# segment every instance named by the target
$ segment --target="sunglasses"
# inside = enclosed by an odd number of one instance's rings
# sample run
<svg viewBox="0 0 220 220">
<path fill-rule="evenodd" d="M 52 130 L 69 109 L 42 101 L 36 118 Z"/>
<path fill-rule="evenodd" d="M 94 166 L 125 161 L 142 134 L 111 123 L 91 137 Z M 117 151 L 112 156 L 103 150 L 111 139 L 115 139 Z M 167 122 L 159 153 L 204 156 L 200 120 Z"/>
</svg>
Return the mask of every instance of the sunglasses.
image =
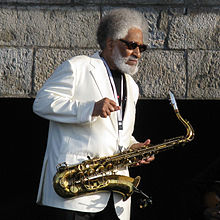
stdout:
<svg viewBox="0 0 220 220">
<path fill-rule="evenodd" d="M 140 45 L 134 42 L 129 42 L 125 40 L 121 39 L 118 39 L 122 42 L 125 43 L 129 50 L 133 50 L 137 48 L 138 47 L 140 51 L 140 52 L 144 52 L 147 48 L 148 47 L 144 44 L 142 44 Z"/>
</svg>

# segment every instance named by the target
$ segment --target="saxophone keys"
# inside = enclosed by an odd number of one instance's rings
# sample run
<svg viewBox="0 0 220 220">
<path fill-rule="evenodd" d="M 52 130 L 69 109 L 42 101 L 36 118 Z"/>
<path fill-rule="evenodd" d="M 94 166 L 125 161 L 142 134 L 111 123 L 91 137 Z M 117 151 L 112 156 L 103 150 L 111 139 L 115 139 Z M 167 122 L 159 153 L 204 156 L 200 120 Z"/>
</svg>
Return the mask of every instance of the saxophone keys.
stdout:
<svg viewBox="0 0 220 220">
<path fill-rule="evenodd" d="M 91 175 L 95 173 L 96 172 L 95 169 L 91 168 L 87 171 L 87 175 Z"/>
<path fill-rule="evenodd" d="M 82 180 L 83 179 L 85 175 L 84 172 L 81 171 L 77 173 L 77 177 L 79 178 L 76 178 Z"/>
<path fill-rule="evenodd" d="M 96 170 L 96 172 L 102 172 L 103 171 L 105 167 L 102 165 L 100 165 Z"/>
<path fill-rule="evenodd" d="M 113 164 L 112 163 L 108 163 L 106 166 L 107 170 L 111 170 L 113 168 Z"/>
<path fill-rule="evenodd" d="M 79 190 L 78 187 L 77 187 L 74 185 L 73 184 L 70 188 L 70 190 L 73 194 L 77 194 Z"/>
<path fill-rule="evenodd" d="M 79 171 L 81 171 L 85 170 L 85 168 L 84 164 L 79 164 L 77 167 Z"/>
<path fill-rule="evenodd" d="M 61 170 L 65 170 L 68 166 L 66 162 L 62 162 L 64 163 L 59 163 L 56 167 L 57 172 L 58 171 Z"/>
<path fill-rule="evenodd" d="M 60 179 L 59 183 L 62 188 L 64 188 L 68 187 L 69 183 L 66 179 Z"/>
</svg>

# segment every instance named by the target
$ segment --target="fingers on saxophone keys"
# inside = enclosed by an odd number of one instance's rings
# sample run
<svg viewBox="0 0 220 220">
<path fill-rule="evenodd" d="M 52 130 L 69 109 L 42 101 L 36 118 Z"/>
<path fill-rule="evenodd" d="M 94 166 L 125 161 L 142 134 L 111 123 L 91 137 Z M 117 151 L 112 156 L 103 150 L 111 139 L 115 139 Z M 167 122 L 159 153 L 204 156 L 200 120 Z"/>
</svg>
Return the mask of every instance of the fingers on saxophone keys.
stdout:
<svg viewBox="0 0 220 220">
<path fill-rule="evenodd" d="M 151 162 L 156 159 L 155 158 L 154 154 L 153 153 L 151 156 L 147 157 L 147 161 Z"/>
<path fill-rule="evenodd" d="M 145 158 L 144 158 L 138 162 L 139 165 L 146 164 L 148 164 L 152 162 L 155 158 L 155 157 L 156 156 L 153 155 L 149 156 Z"/>
</svg>

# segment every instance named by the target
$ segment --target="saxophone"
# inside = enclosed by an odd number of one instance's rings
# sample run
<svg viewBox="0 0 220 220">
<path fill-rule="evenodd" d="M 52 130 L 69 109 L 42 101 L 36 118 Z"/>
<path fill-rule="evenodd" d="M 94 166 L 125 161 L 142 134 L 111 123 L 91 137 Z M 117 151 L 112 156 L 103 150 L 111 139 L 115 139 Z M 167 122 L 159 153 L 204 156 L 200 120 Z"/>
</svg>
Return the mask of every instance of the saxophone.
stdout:
<svg viewBox="0 0 220 220">
<path fill-rule="evenodd" d="M 77 196 L 94 193 L 102 191 L 112 191 L 118 193 L 122 195 L 124 201 L 128 199 L 132 194 L 134 192 L 138 192 L 145 196 L 148 200 L 148 202 L 151 202 L 149 197 L 136 187 L 140 184 L 139 183 L 141 178 L 142 177 L 138 176 L 134 178 L 120 175 L 116 175 L 115 170 L 127 167 L 135 166 L 138 162 L 144 158 L 172 148 L 177 145 L 186 143 L 192 141 L 194 137 L 194 131 L 191 125 L 188 121 L 183 119 L 180 114 L 173 94 L 169 92 L 171 104 L 174 110 L 177 117 L 182 123 L 185 127 L 187 131 L 186 135 L 170 139 L 163 142 L 164 143 L 149 146 L 145 146 L 141 148 L 133 150 L 129 150 L 110 156 L 98 158 L 88 159 L 79 164 L 73 165 L 67 165 L 66 163 L 58 164 L 56 173 L 53 179 L 53 186 L 56 193 L 60 196 L 64 198 L 73 198 Z"/>
</svg>

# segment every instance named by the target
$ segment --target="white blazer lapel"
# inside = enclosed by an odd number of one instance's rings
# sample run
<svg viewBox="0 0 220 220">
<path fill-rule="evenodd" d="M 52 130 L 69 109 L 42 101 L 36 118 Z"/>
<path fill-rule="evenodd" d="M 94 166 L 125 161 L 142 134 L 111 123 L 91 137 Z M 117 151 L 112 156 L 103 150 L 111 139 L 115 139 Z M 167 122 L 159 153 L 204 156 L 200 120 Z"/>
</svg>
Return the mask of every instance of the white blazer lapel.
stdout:
<svg viewBox="0 0 220 220">
<path fill-rule="evenodd" d="M 102 60 L 100 58 L 98 59 L 93 59 L 92 58 L 91 63 L 94 68 L 90 70 L 90 72 L 92 75 L 96 83 L 102 97 L 104 98 L 106 97 L 110 99 L 114 100 L 114 98 L 111 86 L 107 72 L 107 71 Z"/>
<path fill-rule="evenodd" d="M 131 120 L 132 120 L 134 119 L 130 117 L 134 117 L 132 116 L 135 115 L 135 110 L 136 102 L 132 92 L 134 88 L 132 88 L 132 86 L 130 82 L 130 78 L 125 74 L 127 90 L 127 98 L 125 111 L 124 115 L 123 124 L 125 128 L 129 125 Z"/>
<path fill-rule="evenodd" d="M 90 72 L 94 79 L 102 97 L 104 98 L 108 98 L 112 100 L 114 100 L 113 92 L 112 89 L 108 75 L 106 68 L 98 53 L 97 53 L 93 55 L 91 60 L 91 64 L 93 67 L 90 71 Z M 114 129 L 117 130 L 117 115 L 114 111 L 109 118 L 111 119 Z"/>
</svg>

